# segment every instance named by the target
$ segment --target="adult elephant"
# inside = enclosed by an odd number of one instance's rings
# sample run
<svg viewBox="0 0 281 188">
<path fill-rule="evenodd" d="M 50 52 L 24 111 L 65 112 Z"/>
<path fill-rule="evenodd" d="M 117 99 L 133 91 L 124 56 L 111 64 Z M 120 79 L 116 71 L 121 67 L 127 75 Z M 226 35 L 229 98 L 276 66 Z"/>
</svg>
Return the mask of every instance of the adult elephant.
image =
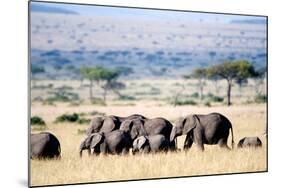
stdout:
<svg viewBox="0 0 281 188">
<path fill-rule="evenodd" d="M 35 134 L 31 134 L 30 142 L 31 144 L 31 158 L 40 158 L 38 159 L 47 158 L 56 158 L 60 157 L 61 151 L 61 149 L 59 141 L 53 134 L 46 132 L 40 132 L 42 133 Z"/>
<path fill-rule="evenodd" d="M 116 130 L 108 133 L 94 133 L 90 135 L 83 140 L 80 145 L 79 153 L 81 158 L 83 150 L 88 150 L 89 155 L 90 154 L 92 149 L 94 155 L 95 154 L 101 154 L 99 153 L 108 154 L 124 154 L 128 153 L 130 148 L 132 144 L 132 142 L 129 135 L 120 130 Z"/>
<path fill-rule="evenodd" d="M 96 133 L 101 132 L 106 133 L 111 132 L 115 130 L 119 129 L 120 126 L 122 122 L 128 119 L 128 120 L 135 119 L 145 119 L 147 118 L 143 116 L 138 114 L 134 114 L 127 117 L 121 117 L 112 115 L 108 116 L 100 117 L 102 116 L 94 117 L 91 121 L 90 126 L 87 130 L 86 133 L 88 136 L 92 134 L 92 133 Z"/>
<path fill-rule="evenodd" d="M 171 133 L 170 137 L 170 141 L 173 141 L 177 136 L 186 135 L 186 138 L 184 144 L 184 149 L 189 149 L 192 145 L 194 141 L 203 152 L 205 143 L 211 145 L 217 144 L 222 147 L 228 148 L 227 144 L 227 140 L 229 135 L 229 130 L 231 130 L 232 138 L 232 149 L 234 146 L 234 142 L 232 125 L 230 121 L 226 117 L 221 114 L 217 113 L 213 113 L 205 115 L 189 115 L 185 117 L 178 119 L 175 124 Z"/>
<path fill-rule="evenodd" d="M 132 140 L 136 139 L 137 137 L 142 136 L 156 135 L 160 134 L 165 136 L 165 138 L 169 139 L 173 126 L 169 121 L 163 118 L 159 117 L 160 118 L 146 119 L 128 119 L 123 122 L 120 126 L 120 130 L 122 130 L 130 134 Z"/>
<path fill-rule="evenodd" d="M 258 147 L 262 147 L 262 143 L 259 137 L 245 137 L 243 138 L 239 141 L 239 142 L 237 146 L 238 148 L 253 147 L 257 148 Z"/>
</svg>

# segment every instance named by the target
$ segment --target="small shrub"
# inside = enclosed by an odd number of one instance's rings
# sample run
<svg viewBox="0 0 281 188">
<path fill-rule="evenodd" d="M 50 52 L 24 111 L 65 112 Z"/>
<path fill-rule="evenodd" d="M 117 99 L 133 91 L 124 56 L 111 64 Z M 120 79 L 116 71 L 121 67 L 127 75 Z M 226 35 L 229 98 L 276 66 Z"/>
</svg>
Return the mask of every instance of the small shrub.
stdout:
<svg viewBox="0 0 281 188">
<path fill-rule="evenodd" d="M 267 96 L 265 95 L 257 95 L 254 100 L 256 103 L 266 103 L 267 101 Z"/>
<path fill-rule="evenodd" d="M 175 102 L 174 105 L 180 105 L 178 106 L 185 105 L 197 105 L 197 103 L 195 101 L 191 100 L 179 100 Z"/>
<path fill-rule="evenodd" d="M 91 104 L 97 105 L 106 106 L 106 104 L 103 100 L 98 98 L 95 98 L 91 100 Z"/>
<path fill-rule="evenodd" d="M 211 107 L 211 103 L 208 101 L 207 100 L 204 104 L 204 106 Z"/>
<path fill-rule="evenodd" d="M 195 98 L 199 98 L 199 94 L 196 92 L 192 94 L 191 93 L 190 97 Z"/>
<path fill-rule="evenodd" d="M 30 120 L 31 125 L 44 126 L 46 125 L 45 121 L 40 117 L 38 116 L 35 116 L 31 117 L 31 122 Z"/>
<path fill-rule="evenodd" d="M 224 100 L 224 98 L 219 96 L 213 95 L 212 93 L 208 93 L 207 96 L 208 99 L 213 102 L 223 102 Z"/>
<path fill-rule="evenodd" d="M 72 113 L 74 114 L 64 114 L 60 116 L 59 116 L 56 118 L 55 123 L 70 122 L 74 122 L 78 121 L 79 117 L 80 116 L 76 113 Z"/>
<path fill-rule="evenodd" d="M 123 95 L 119 97 L 119 100 L 135 100 L 137 99 L 133 96 Z"/>
<path fill-rule="evenodd" d="M 77 122 L 80 124 L 87 124 L 88 125 L 89 124 L 91 120 L 89 119 L 84 118 L 80 118 L 80 120 L 79 118 Z"/>
</svg>

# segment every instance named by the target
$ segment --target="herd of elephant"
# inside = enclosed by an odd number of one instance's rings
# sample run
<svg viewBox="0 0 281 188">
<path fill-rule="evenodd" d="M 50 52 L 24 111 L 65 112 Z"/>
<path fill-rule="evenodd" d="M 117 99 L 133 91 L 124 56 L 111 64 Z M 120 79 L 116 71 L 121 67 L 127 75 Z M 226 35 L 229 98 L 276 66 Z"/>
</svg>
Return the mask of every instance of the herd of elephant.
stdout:
<svg viewBox="0 0 281 188">
<path fill-rule="evenodd" d="M 204 151 L 204 144 L 212 145 L 216 144 L 223 148 L 231 149 L 226 144 L 231 130 L 231 137 L 232 149 L 234 146 L 234 141 L 232 125 L 230 121 L 224 115 L 217 113 L 212 113 L 205 115 L 198 115 L 194 114 L 179 118 L 175 123 L 174 127 L 171 122 L 162 117 L 150 119 L 138 114 L 134 114 L 127 117 L 110 116 L 96 117 L 92 119 L 89 127 L 86 132 L 86 137 L 81 143 L 79 149 L 80 158 L 84 149 L 87 150 L 89 155 L 93 154 L 97 155 L 101 153 L 104 154 L 128 154 L 131 148 L 132 154 L 141 153 L 177 151 L 181 149 L 177 148 L 176 138 L 182 135 L 186 135 L 183 148 L 185 150 L 189 150 L 194 142 L 200 150 Z M 35 134 L 31 134 L 30 144 L 31 142 L 31 158 L 55 158 L 60 157 L 61 153 L 60 142 L 53 134 L 46 132 Z M 257 137 L 245 137 L 239 141 L 237 148 L 248 147 L 261 147 L 263 142 Z"/>
</svg>

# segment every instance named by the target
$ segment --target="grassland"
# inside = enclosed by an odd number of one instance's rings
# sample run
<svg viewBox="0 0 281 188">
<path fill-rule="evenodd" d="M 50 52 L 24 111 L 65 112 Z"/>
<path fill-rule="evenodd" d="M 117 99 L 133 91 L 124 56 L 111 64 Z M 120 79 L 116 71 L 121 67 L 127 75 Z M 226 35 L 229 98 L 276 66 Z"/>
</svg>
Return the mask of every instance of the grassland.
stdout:
<svg viewBox="0 0 281 188">
<path fill-rule="evenodd" d="M 90 182 L 153 178 L 227 173 L 244 172 L 265 171 L 267 168 L 266 158 L 267 148 L 266 138 L 264 134 L 266 131 L 266 103 L 262 103 L 258 104 L 253 102 L 255 96 L 254 87 L 254 82 L 250 80 L 240 93 L 238 86 L 233 86 L 233 100 L 234 104 L 230 107 L 225 106 L 224 102 L 211 102 L 211 106 L 207 106 L 199 98 L 190 97 L 197 91 L 196 86 L 196 81 L 192 80 L 183 83 L 178 80 L 155 80 L 123 81 L 126 85 L 125 89 L 120 91 L 123 95 L 134 96 L 134 100 L 120 100 L 113 92 L 109 92 L 107 105 L 93 104 L 88 101 L 88 89 L 86 81 L 81 88 L 80 81 L 66 81 L 37 81 L 37 86 L 46 86 L 52 83 L 52 87 L 42 89 L 38 88 L 32 88 L 31 95 L 31 115 L 41 117 L 46 123 L 47 127 L 39 130 L 32 126 L 32 132 L 48 131 L 56 135 L 60 141 L 62 150 L 62 158 L 59 160 L 31 160 L 31 185 L 63 184 L 67 183 Z M 212 112 L 218 112 L 227 116 L 233 124 L 234 134 L 234 140 L 236 145 L 240 139 L 246 136 L 259 136 L 263 143 L 263 147 L 259 149 L 244 149 L 240 150 L 236 149 L 230 151 L 222 149 L 216 146 L 205 146 L 206 151 L 202 152 L 198 151 L 195 144 L 190 151 L 183 151 L 175 153 L 161 153 L 155 154 L 134 156 L 130 154 L 126 156 L 101 156 L 97 157 L 89 156 L 85 153 L 82 159 L 79 158 L 78 149 L 80 143 L 84 136 L 83 131 L 87 129 L 88 124 L 68 123 L 54 123 L 56 117 L 66 113 L 70 114 L 74 112 L 80 114 L 84 114 L 83 118 L 91 118 L 93 113 L 103 113 L 107 115 L 112 115 L 126 116 L 135 113 L 142 114 L 150 118 L 157 117 L 164 117 L 173 123 L 178 117 L 193 113 L 204 114 Z M 78 94 L 80 99 L 74 106 L 72 102 L 60 102 L 46 103 L 45 100 L 49 97 L 51 92 L 62 86 L 70 86 L 72 89 L 70 91 Z M 180 98 L 197 101 L 197 105 L 189 105 L 175 106 L 171 103 L 176 93 L 182 89 L 182 83 L 185 88 L 181 94 Z M 215 93 L 214 82 L 208 81 L 205 87 L 204 93 Z M 221 97 L 225 97 L 224 92 L 225 84 L 222 80 L 219 84 L 220 91 L 217 95 Z M 95 86 L 93 89 L 95 97 L 100 97 L 102 90 Z M 178 147 L 183 148 L 184 135 L 178 138 Z M 33 100 L 41 96 L 41 101 Z"/>
</svg>

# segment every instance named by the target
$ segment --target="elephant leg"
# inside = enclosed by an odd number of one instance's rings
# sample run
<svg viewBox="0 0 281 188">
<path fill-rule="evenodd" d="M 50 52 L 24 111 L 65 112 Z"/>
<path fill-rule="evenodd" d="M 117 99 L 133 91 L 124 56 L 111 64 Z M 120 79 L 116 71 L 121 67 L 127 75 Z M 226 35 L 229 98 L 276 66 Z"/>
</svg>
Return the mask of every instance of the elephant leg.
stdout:
<svg viewBox="0 0 281 188">
<path fill-rule="evenodd" d="M 186 136 L 186 138 L 184 142 L 184 150 L 189 150 L 191 147 L 193 143 L 193 140 L 191 136 Z"/>
<path fill-rule="evenodd" d="M 223 138 L 218 141 L 218 145 L 222 148 L 224 148 L 230 150 L 230 149 L 227 145 L 227 139 Z"/>
<path fill-rule="evenodd" d="M 87 150 L 88 152 L 89 157 L 91 154 L 91 149 L 90 148 Z"/>
<path fill-rule="evenodd" d="M 196 143 L 198 148 L 202 151 L 204 151 L 204 147 L 203 138 L 201 131 L 194 132 L 194 135 L 193 135 L 195 143 Z"/>
<path fill-rule="evenodd" d="M 123 148 L 121 154 L 122 155 L 127 155 L 129 152 L 128 148 Z"/>
</svg>

